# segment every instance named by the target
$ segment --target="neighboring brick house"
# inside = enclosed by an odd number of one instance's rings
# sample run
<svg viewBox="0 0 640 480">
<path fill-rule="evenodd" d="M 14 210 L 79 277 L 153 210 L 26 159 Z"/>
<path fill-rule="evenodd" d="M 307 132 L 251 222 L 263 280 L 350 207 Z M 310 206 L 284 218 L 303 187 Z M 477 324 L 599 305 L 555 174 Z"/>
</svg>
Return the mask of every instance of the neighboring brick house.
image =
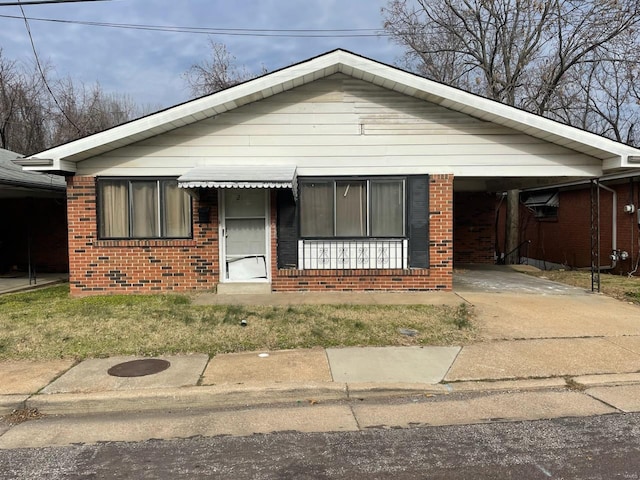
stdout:
<svg viewBox="0 0 640 480">
<path fill-rule="evenodd" d="M 247 82 L 26 158 L 20 163 L 27 169 L 67 174 L 71 294 L 222 289 L 229 291 L 249 283 L 271 291 L 316 290 L 451 290 L 454 262 L 494 262 L 495 192 L 544 184 L 554 180 L 592 177 L 634 166 L 640 150 L 443 85 L 342 50 L 337 50 Z"/>
<path fill-rule="evenodd" d="M 521 193 L 520 217 L 520 242 L 530 242 L 521 252 L 523 260 L 544 269 L 559 268 L 591 268 L 591 190 L 589 181 L 560 183 L 552 188 L 528 190 Z M 620 174 L 606 175 L 600 178 L 600 219 L 599 230 L 600 240 L 599 261 L 601 269 L 622 274 L 639 274 L 640 254 L 640 217 L 637 209 L 640 204 L 640 173 L 628 172 Z M 504 245 L 504 208 L 501 208 L 498 232 L 498 245 Z"/>
<path fill-rule="evenodd" d="M 65 184 L 64 178 L 56 175 L 48 175 L 35 172 L 25 172 L 12 161 L 22 155 L 0 148 L 0 274 L 16 275 L 20 272 L 29 272 L 33 275 L 46 272 L 63 273 L 68 272 L 67 232 L 66 217 Z"/>
</svg>

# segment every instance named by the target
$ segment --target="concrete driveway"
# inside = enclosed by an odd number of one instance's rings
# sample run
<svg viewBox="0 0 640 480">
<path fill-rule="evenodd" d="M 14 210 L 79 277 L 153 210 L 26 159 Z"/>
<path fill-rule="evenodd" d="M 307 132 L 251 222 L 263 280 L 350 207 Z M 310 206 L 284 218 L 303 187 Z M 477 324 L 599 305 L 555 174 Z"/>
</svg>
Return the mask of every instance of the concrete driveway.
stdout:
<svg viewBox="0 0 640 480">
<path fill-rule="evenodd" d="M 527 266 L 523 265 L 506 266 L 502 265 L 461 265 L 454 268 L 453 288 L 456 293 L 482 292 L 487 293 L 512 293 L 546 295 L 583 295 L 590 293 L 585 290 L 529 275 L 518 270 L 526 270 Z"/>
<path fill-rule="evenodd" d="M 472 306 L 485 340 L 522 339 L 544 339 L 640 336 L 640 307 L 579 288 L 558 283 L 521 273 L 508 266 L 483 266 L 457 267 L 454 276 L 454 293 Z"/>
</svg>

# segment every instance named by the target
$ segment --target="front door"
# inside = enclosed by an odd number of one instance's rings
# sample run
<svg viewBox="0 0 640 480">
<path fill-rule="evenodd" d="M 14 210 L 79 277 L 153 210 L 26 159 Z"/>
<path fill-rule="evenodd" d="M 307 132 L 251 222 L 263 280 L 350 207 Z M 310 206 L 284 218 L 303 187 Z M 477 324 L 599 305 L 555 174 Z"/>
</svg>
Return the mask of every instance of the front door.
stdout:
<svg viewBox="0 0 640 480">
<path fill-rule="evenodd" d="M 269 277 L 268 270 L 268 213 L 267 190 L 261 189 L 223 189 L 222 193 L 221 212 L 221 251 L 222 281 L 267 281 Z"/>
</svg>

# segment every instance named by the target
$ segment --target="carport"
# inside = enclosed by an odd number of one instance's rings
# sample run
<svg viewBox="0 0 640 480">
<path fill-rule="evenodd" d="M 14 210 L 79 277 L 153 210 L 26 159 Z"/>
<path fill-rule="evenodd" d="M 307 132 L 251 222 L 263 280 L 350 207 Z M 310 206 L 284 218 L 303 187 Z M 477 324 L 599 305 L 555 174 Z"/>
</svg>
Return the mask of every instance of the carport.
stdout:
<svg viewBox="0 0 640 480">
<path fill-rule="evenodd" d="M 66 185 L 63 177 L 33 172 L 25 172 L 11 160 L 21 157 L 16 153 L 0 149 L 0 221 L 2 225 L 0 232 L 0 278 L 4 280 L 16 279 L 18 283 L 26 277 L 31 285 L 37 282 L 37 276 L 44 273 L 68 273 L 67 229 L 66 214 Z"/>
</svg>

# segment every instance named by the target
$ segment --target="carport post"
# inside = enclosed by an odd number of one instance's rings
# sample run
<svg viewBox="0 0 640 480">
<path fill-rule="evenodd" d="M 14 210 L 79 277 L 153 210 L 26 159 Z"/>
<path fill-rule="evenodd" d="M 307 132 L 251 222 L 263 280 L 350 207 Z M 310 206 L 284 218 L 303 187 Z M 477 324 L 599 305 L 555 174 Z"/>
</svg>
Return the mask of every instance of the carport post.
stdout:
<svg viewBox="0 0 640 480">
<path fill-rule="evenodd" d="M 509 265 L 518 264 L 520 260 L 519 241 L 519 190 L 508 190 L 507 195 L 506 224 L 506 235 L 505 250 L 507 254 L 505 258 L 505 264 Z"/>
<path fill-rule="evenodd" d="M 600 194 L 599 179 L 595 178 L 590 181 L 590 221 L 591 261 L 591 292 L 601 292 L 600 273 L 601 273 L 599 256 L 600 250 Z"/>
</svg>

